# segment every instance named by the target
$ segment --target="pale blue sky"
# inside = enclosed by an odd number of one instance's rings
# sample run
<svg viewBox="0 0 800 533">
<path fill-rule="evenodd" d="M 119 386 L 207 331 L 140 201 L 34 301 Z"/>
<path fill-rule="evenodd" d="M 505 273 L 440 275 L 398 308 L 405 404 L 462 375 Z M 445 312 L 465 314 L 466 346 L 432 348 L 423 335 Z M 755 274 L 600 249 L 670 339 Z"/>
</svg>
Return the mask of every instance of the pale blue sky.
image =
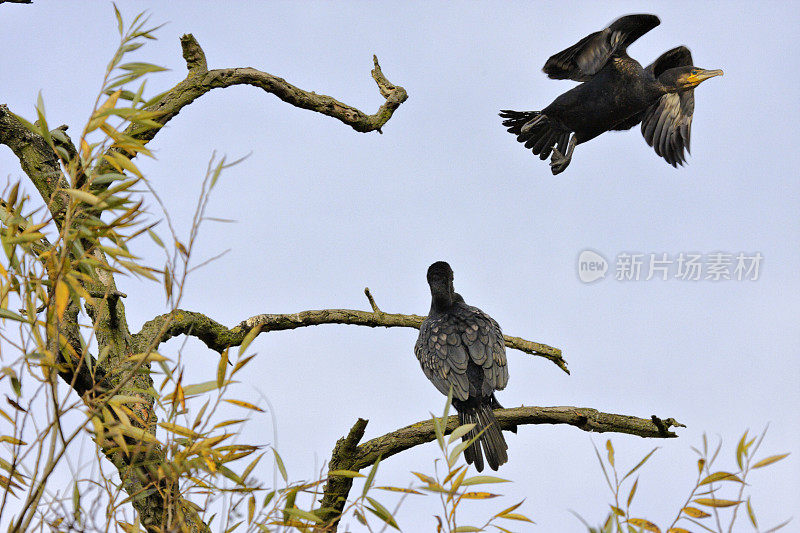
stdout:
<svg viewBox="0 0 800 533">
<path fill-rule="evenodd" d="M 200 182 L 211 152 L 251 157 L 223 175 L 210 202 L 209 215 L 238 220 L 237 225 L 205 225 L 197 257 L 208 257 L 230 247 L 231 253 L 194 274 L 183 305 L 231 326 L 252 315 L 326 308 L 366 308 L 365 285 L 385 311 L 425 314 L 430 302 L 424 271 L 435 260 L 448 260 L 454 269 L 456 290 L 501 323 L 505 333 L 561 347 L 573 374 L 568 376 L 546 361 L 509 350 L 510 385 L 497 396 L 503 405 L 574 405 L 633 415 L 673 417 L 687 425 L 678 439 L 660 442 L 613 434 L 619 464 L 632 465 L 654 446 L 662 447 L 643 470 L 635 510 L 664 526 L 682 504 L 696 476 L 694 453 L 703 433 L 725 440 L 723 468 L 734 469 L 732 449 L 744 429 L 758 431 L 770 422 L 765 452 L 798 452 L 800 391 L 798 181 L 798 6 L 797 2 L 417 3 L 367 2 L 185 2 L 119 1 L 126 18 L 148 8 L 155 22 L 170 22 L 136 57 L 172 68 L 147 82 L 152 93 L 168 88 L 185 75 L 178 37 L 191 31 L 205 49 L 210 67 L 253 66 L 372 113 L 382 101 L 369 74 L 375 52 L 387 77 L 411 95 L 380 134 L 359 134 L 333 119 L 291 107 L 251 87 L 210 92 L 171 121 L 152 144 L 158 160 L 140 162 L 186 235 Z M 643 64 L 680 43 L 691 48 L 697 66 L 726 70 L 697 89 L 690 162 L 676 171 L 655 155 L 636 129 L 602 136 L 576 149 L 570 168 L 557 177 L 505 132 L 496 113 L 500 109 L 539 110 L 574 83 L 548 80 L 540 70 L 548 56 L 631 11 L 656 13 L 663 23 L 628 49 Z M 426 381 L 413 354 L 415 330 L 327 326 L 262 335 L 252 346 L 260 355 L 236 392 L 240 398 L 260 402 L 256 388 L 272 401 L 278 421 L 279 447 L 292 478 L 309 478 L 357 417 L 369 418 L 368 439 L 440 411 L 444 398 Z M 110 3 L 39 1 L 30 6 L 0 5 L 0 102 L 31 119 L 37 92 L 42 89 L 50 124 L 66 123 L 77 131 L 86 120 L 117 37 Z M 538 523 L 530 531 L 583 531 L 570 509 L 599 524 L 611 501 L 590 442 L 602 447 L 608 435 L 591 435 L 571 427 L 526 426 L 508 437 L 510 462 L 499 471 L 515 483 L 501 488 L 506 499 L 474 505 L 479 518 L 527 497 L 523 510 Z M 764 257 L 759 281 L 602 281 L 584 286 L 575 274 L 578 254 L 589 247 L 612 261 L 619 253 L 760 252 Z M 777 524 L 800 510 L 800 467 L 796 456 L 753 476 L 753 504 L 764 527 Z M 133 329 L 165 308 L 159 286 L 120 279 Z M 429 471 L 437 449 L 427 444 L 383 463 L 380 483 L 402 485 L 413 482 L 409 471 Z M 408 498 L 397 517 L 405 531 L 433 531 L 437 500 Z M 198 343 L 188 342 L 185 355 L 193 361 L 194 382 L 214 379 L 217 357 Z M 271 417 L 263 415 L 247 428 L 246 438 L 272 443 Z M 9 150 L 0 149 L 0 175 L 16 179 L 23 174 Z M 138 252 L 157 261 L 157 251 L 143 240 Z M 267 465 L 258 475 L 273 478 Z"/>
</svg>

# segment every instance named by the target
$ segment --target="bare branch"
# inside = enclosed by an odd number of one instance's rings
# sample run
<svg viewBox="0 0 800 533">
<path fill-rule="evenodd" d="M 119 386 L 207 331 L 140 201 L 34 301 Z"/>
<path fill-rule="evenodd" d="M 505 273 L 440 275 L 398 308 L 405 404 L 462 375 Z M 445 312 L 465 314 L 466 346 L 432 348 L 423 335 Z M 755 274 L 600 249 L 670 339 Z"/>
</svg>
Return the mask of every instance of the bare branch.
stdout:
<svg viewBox="0 0 800 533">
<path fill-rule="evenodd" d="M 159 316 L 144 324 L 141 331 L 134 335 L 134 346 L 140 349 L 150 346 L 154 348 L 162 342 L 181 334 L 190 335 L 200 339 L 210 348 L 220 353 L 228 347 L 240 345 L 249 331 L 260 326 L 261 332 L 278 331 L 325 324 L 345 324 L 372 327 L 406 327 L 418 329 L 425 317 L 414 315 L 397 314 L 380 311 L 367 311 L 343 309 L 330 309 L 328 310 L 310 310 L 292 314 L 262 314 L 250 318 L 230 329 L 201 313 L 181 310 Z M 546 358 L 568 373 L 567 364 L 558 348 L 516 337 L 504 336 L 506 346 L 529 354 Z M 372 308 L 377 310 L 377 304 L 371 299 Z M 370 296 L 367 288 L 366 293 Z"/>
<path fill-rule="evenodd" d="M 346 476 L 331 476 L 323 489 L 323 497 L 321 501 L 321 506 L 316 512 L 324 521 L 327 532 L 335 528 L 346 504 L 348 495 L 353 483 L 353 479 Z M 353 470 L 353 466 L 358 457 L 358 444 L 363 437 L 368 421 L 364 419 L 359 418 L 346 436 L 338 440 L 333 450 L 329 465 L 329 471 Z"/>
<path fill-rule="evenodd" d="M 686 427 L 671 418 L 663 420 L 654 415 L 649 419 L 601 412 L 592 408 L 570 407 L 524 407 L 494 410 L 495 417 L 503 430 L 516 432 L 518 426 L 533 424 L 568 424 L 589 432 L 608 432 L 625 433 L 647 438 L 677 438 L 671 427 Z M 418 422 L 358 445 L 365 431 L 368 420 L 359 419 L 346 437 L 339 440 L 334 448 L 329 466 L 329 472 L 340 470 L 358 471 L 371 466 L 379 459 L 383 460 L 413 447 L 433 441 L 436 437 L 432 420 Z M 323 490 L 322 506 L 315 512 L 325 520 L 325 531 L 336 531 L 338 522 L 352 486 L 352 478 L 345 476 L 330 476 Z M 458 415 L 448 417 L 445 433 L 449 434 L 459 426 Z"/>
<path fill-rule="evenodd" d="M 160 115 L 153 120 L 163 125 L 177 115 L 182 109 L 213 89 L 242 85 L 252 85 L 276 96 L 290 105 L 320 113 L 337 119 L 359 132 L 380 131 L 396 110 L 409 97 L 403 87 L 392 84 L 382 73 L 377 58 L 373 56 L 374 69 L 370 72 L 385 100 L 375 114 L 369 115 L 356 108 L 343 103 L 329 96 L 303 90 L 274 75 L 250 67 L 207 70 L 206 55 L 193 35 L 188 34 L 181 37 L 182 52 L 189 72 L 186 78 L 171 89 L 160 95 L 156 101 L 147 107 L 145 111 L 156 111 Z M 124 133 L 146 142 L 152 140 L 158 132 L 158 128 L 145 129 L 132 124 Z M 108 171 L 107 163 L 102 162 L 96 170 L 97 175 Z"/>
<path fill-rule="evenodd" d="M 568 424 L 589 432 L 610 432 L 631 434 L 646 438 L 676 438 L 677 434 L 668 430 L 672 427 L 685 427 L 672 419 L 666 419 L 659 425 L 650 418 L 641 418 L 625 415 L 605 413 L 592 408 L 564 406 L 550 407 L 523 407 L 495 410 L 495 415 L 502 429 L 510 431 L 519 426 L 531 424 Z M 358 456 L 354 464 L 354 470 L 359 470 L 372 465 L 379 456 L 382 460 L 418 445 L 432 441 L 436 438 L 432 421 L 419 422 L 366 442 L 358 447 Z M 457 416 L 449 416 L 446 433 L 452 432 L 459 425 Z"/>
</svg>

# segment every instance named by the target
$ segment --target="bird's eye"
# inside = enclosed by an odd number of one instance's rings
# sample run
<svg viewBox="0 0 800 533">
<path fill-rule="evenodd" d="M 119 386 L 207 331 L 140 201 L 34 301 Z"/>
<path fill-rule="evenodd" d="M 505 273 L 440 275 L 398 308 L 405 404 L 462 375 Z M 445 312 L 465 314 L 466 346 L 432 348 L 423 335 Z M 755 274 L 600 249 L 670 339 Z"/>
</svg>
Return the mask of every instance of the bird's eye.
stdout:
<svg viewBox="0 0 800 533">
<path fill-rule="evenodd" d="M 696 75 L 700 72 L 696 69 L 692 69 L 691 74 L 692 75 Z"/>
</svg>

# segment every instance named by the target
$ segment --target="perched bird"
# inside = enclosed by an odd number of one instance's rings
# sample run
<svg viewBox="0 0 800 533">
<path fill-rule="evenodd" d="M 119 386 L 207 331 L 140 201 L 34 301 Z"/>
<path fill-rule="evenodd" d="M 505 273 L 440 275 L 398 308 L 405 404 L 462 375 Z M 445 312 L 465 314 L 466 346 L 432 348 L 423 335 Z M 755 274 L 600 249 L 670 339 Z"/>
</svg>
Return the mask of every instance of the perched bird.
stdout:
<svg viewBox="0 0 800 533">
<path fill-rule="evenodd" d="M 674 167 L 685 162 L 684 148 L 689 152 L 691 123 L 694 109 L 694 88 L 706 79 L 724 74 L 722 70 L 706 70 L 694 67 L 689 49 L 682 45 L 667 51 L 646 68 L 626 54 L 627 46 L 661 23 L 657 15 L 638 14 L 620 17 L 606 29 L 590 34 L 574 45 L 550 57 L 542 69 L 552 79 L 567 79 L 584 82 L 556 98 L 550 105 L 540 111 L 525 112 L 506 110 L 499 112 L 508 131 L 543 160 L 552 153 L 550 166 L 554 175 L 564 171 L 570 162 L 575 146 L 610 130 L 627 130 L 640 123 L 643 136 L 656 153 Z"/>
<path fill-rule="evenodd" d="M 478 308 L 467 305 L 461 296 L 454 291 L 452 270 L 448 263 L 440 261 L 431 265 L 427 272 L 427 280 L 430 286 L 432 302 L 428 317 L 423 321 L 415 348 L 415 353 L 425 374 L 441 393 L 447 395 L 452 387 L 452 404 L 458 412 L 460 425 L 475 423 L 474 428 L 461 439 L 466 441 L 483 431 L 479 438 L 464 451 L 466 461 L 480 472 L 484 466 L 481 444 L 489 465 L 494 471 L 508 460 L 508 447 L 492 410 L 502 407 L 495 398 L 494 391 L 504 389 L 509 380 L 503 335 L 498 323 Z"/>
</svg>

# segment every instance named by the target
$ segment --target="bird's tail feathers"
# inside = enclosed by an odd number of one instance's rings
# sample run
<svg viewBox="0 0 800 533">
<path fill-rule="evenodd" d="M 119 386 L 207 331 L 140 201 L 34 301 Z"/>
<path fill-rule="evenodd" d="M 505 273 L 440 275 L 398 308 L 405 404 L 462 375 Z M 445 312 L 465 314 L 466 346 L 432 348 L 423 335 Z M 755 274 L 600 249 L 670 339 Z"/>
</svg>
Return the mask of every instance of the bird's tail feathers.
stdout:
<svg viewBox="0 0 800 533">
<path fill-rule="evenodd" d="M 517 136 L 517 141 L 524 144 L 526 148 L 530 149 L 543 160 L 550 156 L 553 149 L 557 148 L 563 154 L 567 148 L 571 132 L 560 123 L 551 119 L 546 115 L 538 111 L 524 111 L 502 110 L 499 116 L 504 119 L 503 124 L 509 132 Z"/>
<path fill-rule="evenodd" d="M 460 425 L 469 424 L 475 424 L 474 428 L 461 438 L 465 442 L 478 436 L 476 440 L 464 450 L 465 461 L 469 464 L 473 464 L 478 472 L 482 472 L 484 465 L 484 453 L 487 462 L 491 469 L 496 471 L 498 467 L 508 461 L 507 451 L 508 447 L 501 430 L 492 410 L 492 405 L 487 403 L 474 408 L 469 408 L 459 411 L 459 421 Z"/>
<path fill-rule="evenodd" d="M 473 409 L 459 411 L 459 425 L 471 424 L 475 424 L 472 430 L 462 437 L 462 441 L 467 441 L 475 438 L 480 433 L 479 421 L 477 416 L 477 412 Z M 465 461 L 469 464 L 473 464 L 478 472 L 482 471 L 484 466 L 483 457 L 480 446 L 480 441 L 476 440 L 464 450 Z"/>
<path fill-rule="evenodd" d="M 508 447 L 501 430 L 490 405 L 481 405 L 477 413 L 479 424 L 483 433 L 479 439 L 482 444 L 484 452 L 486 456 L 486 460 L 492 470 L 497 470 L 499 466 L 507 462 L 508 458 L 507 451 Z"/>
</svg>

